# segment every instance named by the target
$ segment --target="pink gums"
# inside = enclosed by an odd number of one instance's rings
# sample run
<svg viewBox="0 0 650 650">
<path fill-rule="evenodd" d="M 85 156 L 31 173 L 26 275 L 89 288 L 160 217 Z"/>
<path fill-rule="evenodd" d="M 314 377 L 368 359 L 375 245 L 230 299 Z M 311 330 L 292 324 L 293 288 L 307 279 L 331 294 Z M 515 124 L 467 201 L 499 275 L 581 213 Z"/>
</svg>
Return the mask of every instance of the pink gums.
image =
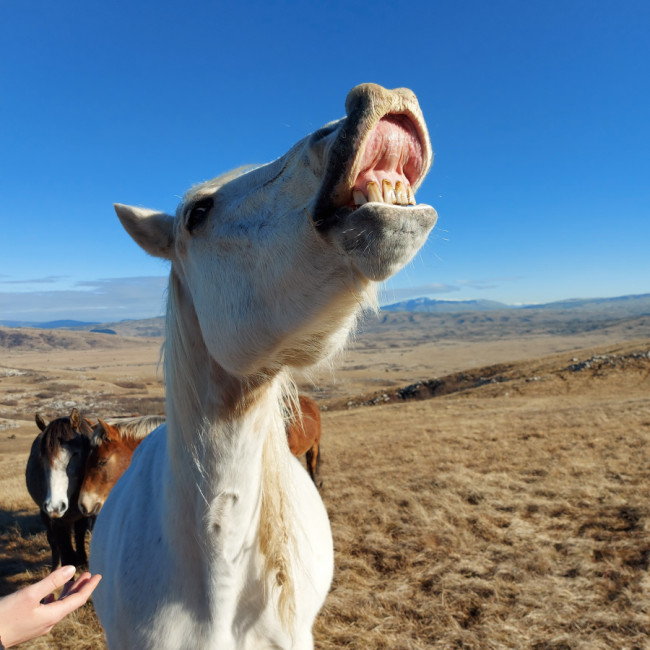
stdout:
<svg viewBox="0 0 650 650">
<path fill-rule="evenodd" d="M 381 188 L 382 180 L 388 180 L 394 188 L 399 180 L 406 186 L 416 181 L 419 177 L 423 164 L 423 157 L 422 146 L 413 123 L 405 115 L 388 115 L 380 120 L 368 137 L 364 147 L 360 167 L 361 171 L 354 182 L 353 189 L 358 189 L 365 193 L 367 183 L 371 181 L 377 182 Z"/>
</svg>

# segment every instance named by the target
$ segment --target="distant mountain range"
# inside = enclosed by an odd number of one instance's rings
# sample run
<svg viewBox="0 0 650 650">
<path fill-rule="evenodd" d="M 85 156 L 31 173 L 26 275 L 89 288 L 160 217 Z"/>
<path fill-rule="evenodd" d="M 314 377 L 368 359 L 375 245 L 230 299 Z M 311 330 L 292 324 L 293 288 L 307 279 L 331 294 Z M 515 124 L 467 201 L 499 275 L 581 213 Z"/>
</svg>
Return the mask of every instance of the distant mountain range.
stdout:
<svg viewBox="0 0 650 650">
<path fill-rule="evenodd" d="M 527 305 L 521 308 L 528 309 L 542 309 L 596 311 L 614 309 L 623 309 L 630 312 L 630 315 L 650 315 L 650 294 L 640 294 L 609 298 L 575 299 L 553 302 L 541 305 Z"/>
<path fill-rule="evenodd" d="M 572 299 L 542 304 L 532 304 L 515 306 L 495 301 L 485 300 L 468 300 L 462 301 L 440 300 L 425 298 L 418 298 L 382 306 L 381 310 L 385 312 L 449 313 L 494 311 L 511 310 L 547 310 L 598 313 L 616 311 L 621 317 L 628 316 L 635 316 L 650 315 L 650 294 L 643 294 L 610 298 Z"/>
<path fill-rule="evenodd" d="M 515 306 L 495 301 L 485 300 L 469 300 L 459 301 L 418 298 L 383 306 L 380 311 L 389 313 L 396 312 L 439 314 L 457 314 L 475 312 L 497 312 L 502 311 L 554 312 L 566 318 L 570 317 L 602 320 L 606 318 L 633 318 L 650 315 L 650 293 L 609 298 L 573 299 L 542 304 L 534 304 Z M 0 320 L 0 325 L 13 328 L 25 327 L 43 329 L 58 329 L 133 336 L 155 337 L 164 335 L 164 317 L 136 320 L 127 320 L 111 323 L 91 323 L 72 320 L 58 320 L 41 323 L 37 322 L 14 321 Z"/>
<path fill-rule="evenodd" d="M 485 300 L 471 300 L 459 301 L 439 300 L 422 297 L 382 306 L 380 310 L 390 312 L 402 312 L 449 313 L 476 311 L 489 311 L 511 309 L 511 306 L 501 302 Z"/>
<path fill-rule="evenodd" d="M 57 330 L 82 331 L 103 334 L 124 336 L 157 337 L 164 335 L 164 318 L 162 317 L 136 320 L 130 319 L 109 323 L 87 322 L 72 320 L 62 320 L 43 322 L 33 322 L 0 320 L 0 326 L 12 328 L 32 328 L 44 330 Z"/>
<path fill-rule="evenodd" d="M 41 329 L 85 329 L 91 326 L 101 325 L 100 323 L 79 321 L 75 320 L 59 320 L 44 322 L 20 321 L 0 320 L 0 325 L 7 327 L 17 328 L 18 327 L 33 327 Z"/>
</svg>

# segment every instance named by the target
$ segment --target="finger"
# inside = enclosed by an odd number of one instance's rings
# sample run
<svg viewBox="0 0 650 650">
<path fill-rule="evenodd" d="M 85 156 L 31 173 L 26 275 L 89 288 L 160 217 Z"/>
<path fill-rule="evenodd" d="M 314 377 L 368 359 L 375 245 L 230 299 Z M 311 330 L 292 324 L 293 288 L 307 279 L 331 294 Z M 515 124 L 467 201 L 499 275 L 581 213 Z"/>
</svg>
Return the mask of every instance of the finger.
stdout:
<svg viewBox="0 0 650 650">
<path fill-rule="evenodd" d="M 27 588 L 30 597 L 34 597 L 36 601 L 39 601 L 63 585 L 74 576 L 76 570 L 74 566 L 68 565 L 58 569 L 50 574 L 45 578 Z"/>
<path fill-rule="evenodd" d="M 65 599 L 52 604 L 50 607 L 54 607 L 60 605 L 64 605 L 62 617 L 80 607 L 87 601 L 101 579 L 101 575 L 95 575 L 86 580 L 78 585 L 76 589 L 67 595 Z"/>
<path fill-rule="evenodd" d="M 91 577 L 91 573 L 85 572 L 74 581 L 70 580 L 65 584 L 61 593 L 59 597 L 59 600 L 64 598 L 74 591 L 76 591 L 80 585 L 87 581 Z"/>
<path fill-rule="evenodd" d="M 65 598 L 48 605 L 48 612 L 55 617 L 57 621 L 84 604 L 88 599 L 101 579 L 101 575 L 98 574 L 90 578 L 81 585 L 79 587 L 77 591 L 72 592 Z"/>
</svg>

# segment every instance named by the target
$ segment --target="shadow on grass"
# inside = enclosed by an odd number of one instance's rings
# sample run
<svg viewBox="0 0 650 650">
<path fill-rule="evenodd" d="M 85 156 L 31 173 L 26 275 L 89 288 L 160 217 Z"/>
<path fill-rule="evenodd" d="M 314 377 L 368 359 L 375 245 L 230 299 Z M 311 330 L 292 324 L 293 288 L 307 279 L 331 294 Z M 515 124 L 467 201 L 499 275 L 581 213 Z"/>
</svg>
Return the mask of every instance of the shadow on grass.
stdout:
<svg viewBox="0 0 650 650">
<path fill-rule="evenodd" d="M 24 509 L 12 510 L 0 509 L 0 596 L 13 592 L 18 587 L 15 577 L 26 572 L 40 574 L 43 569 L 49 569 L 51 559 L 43 525 L 38 512 Z"/>
</svg>

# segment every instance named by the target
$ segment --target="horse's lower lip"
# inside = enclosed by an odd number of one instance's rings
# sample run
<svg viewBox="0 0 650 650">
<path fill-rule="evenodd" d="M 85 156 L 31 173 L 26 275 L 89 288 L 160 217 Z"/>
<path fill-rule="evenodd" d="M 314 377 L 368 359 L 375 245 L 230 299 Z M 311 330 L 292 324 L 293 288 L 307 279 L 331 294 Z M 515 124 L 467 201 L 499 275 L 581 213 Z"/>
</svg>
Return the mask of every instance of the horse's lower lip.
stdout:
<svg viewBox="0 0 650 650">
<path fill-rule="evenodd" d="M 384 281 L 411 259 L 413 255 L 423 244 L 429 232 L 436 225 L 437 213 L 432 207 L 424 204 L 413 206 L 399 206 L 380 203 L 367 203 L 354 210 L 347 208 L 341 208 L 332 215 L 335 222 L 331 226 L 327 236 L 332 243 L 353 262 L 362 275 L 371 281 Z"/>
<path fill-rule="evenodd" d="M 369 202 L 364 204 L 355 206 L 343 206 L 332 212 L 329 218 L 333 224 L 339 223 L 345 220 L 353 219 L 355 214 L 361 216 L 367 214 L 372 214 L 373 211 L 378 210 L 385 214 L 405 215 L 411 212 L 416 220 L 422 214 L 426 215 L 430 213 L 431 227 L 436 224 L 437 214 L 433 207 L 425 203 L 403 205 L 397 204 L 390 204 L 378 202 Z"/>
</svg>

